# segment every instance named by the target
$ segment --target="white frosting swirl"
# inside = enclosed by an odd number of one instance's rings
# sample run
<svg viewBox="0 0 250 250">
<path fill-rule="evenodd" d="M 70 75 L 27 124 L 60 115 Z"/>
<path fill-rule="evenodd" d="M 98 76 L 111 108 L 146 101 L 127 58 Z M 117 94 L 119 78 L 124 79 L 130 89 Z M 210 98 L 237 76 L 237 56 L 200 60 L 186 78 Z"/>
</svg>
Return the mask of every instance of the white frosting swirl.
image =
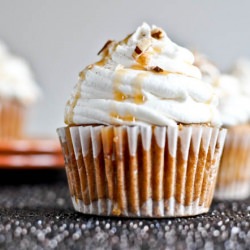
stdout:
<svg viewBox="0 0 250 250">
<path fill-rule="evenodd" d="M 249 60 L 245 58 L 241 58 L 237 60 L 232 70 L 232 74 L 239 79 L 240 83 L 240 86 L 242 94 L 243 94 L 249 98 L 250 98 L 250 60 Z"/>
<path fill-rule="evenodd" d="M 196 123 L 207 123 L 217 126 L 221 125 L 216 106 L 217 104 L 217 98 L 212 87 L 201 80 L 201 72 L 197 67 L 193 66 L 194 58 L 193 54 L 188 50 L 177 45 L 171 41 L 163 30 L 155 26 L 151 27 L 144 23 L 131 35 L 120 42 L 109 42 L 101 52 L 102 58 L 98 63 L 91 65 L 81 72 L 79 81 L 75 87 L 66 106 L 65 113 L 65 122 L 68 124 L 105 124 L 120 125 L 124 124 L 129 125 L 141 124 L 162 125 L 162 126 L 169 125 L 175 126 L 178 122 L 187 124 Z"/>
<path fill-rule="evenodd" d="M 36 84 L 33 77 L 32 73 L 28 65 L 24 60 L 10 54 L 4 44 L 0 43 L 0 98 L 5 99 L 13 99 L 18 101 L 25 105 L 34 102 L 40 94 L 40 90 Z"/>
<path fill-rule="evenodd" d="M 240 59 L 242 60 L 238 60 L 233 68 L 231 75 L 226 75 L 224 74 L 219 77 L 215 83 L 215 86 L 217 90 L 218 95 L 220 99 L 219 106 L 219 110 L 221 114 L 223 124 L 226 126 L 232 126 L 246 123 L 250 121 L 250 62 L 246 60 Z"/>
</svg>

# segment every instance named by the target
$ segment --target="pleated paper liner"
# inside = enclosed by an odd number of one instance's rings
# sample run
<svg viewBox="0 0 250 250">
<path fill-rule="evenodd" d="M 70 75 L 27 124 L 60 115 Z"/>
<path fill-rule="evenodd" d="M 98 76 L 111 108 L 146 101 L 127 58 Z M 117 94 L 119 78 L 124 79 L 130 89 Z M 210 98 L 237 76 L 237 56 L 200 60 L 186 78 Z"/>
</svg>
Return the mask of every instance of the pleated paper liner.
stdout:
<svg viewBox="0 0 250 250">
<path fill-rule="evenodd" d="M 215 193 L 215 197 L 219 199 L 244 199 L 250 196 L 250 125 L 242 125 L 227 129 L 228 132 L 221 161 L 220 170 L 219 169 L 217 184 Z"/>
<path fill-rule="evenodd" d="M 180 125 L 176 127 L 127 126 L 80 126 L 60 128 L 58 132 L 63 151 L 68 182 L 74 208 L 78 211 L 89 214 L 130 217 L 171 217 L 197 215 L 208 211 L 213 197 L 218 168 L 225 137 L 226 130 L 196 125 L 184 126 Z"/>
<path fill-rule="evenodd" d="M 22 105 L 16 101 L 6 100 L 0 100 L 0 140 L 5 140 L 14 139 L 12 138 L 18 139 L 22 138 L 26 114 L 26 108 Z"/>
</svg>

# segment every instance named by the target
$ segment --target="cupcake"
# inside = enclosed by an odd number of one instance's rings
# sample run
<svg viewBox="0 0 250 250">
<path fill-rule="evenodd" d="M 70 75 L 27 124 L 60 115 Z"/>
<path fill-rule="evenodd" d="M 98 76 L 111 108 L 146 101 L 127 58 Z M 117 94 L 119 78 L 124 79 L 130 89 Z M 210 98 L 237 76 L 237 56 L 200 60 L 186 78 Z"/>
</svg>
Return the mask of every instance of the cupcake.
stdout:
<svg viewBox="0 0 250 250">
<path fill-rule="evenodd" d="M 246 60 L 239 60 L 236 64 L 231 74 L 225 75 L 221 75 L 216 82 L 218 94 L 220 97 L 220 102 L 219 109 L 221 113 L 223 125 L 224 127 L 228 128 L 228 134 L 225 143 L 224 152 L 222 156 L 220 170 L 218 176 L 217 186 L 215 194 L 218 199 L 243 199 L 250 196 L 250 127 L 249 123 L 250 119 L 250 63 Z"/>
<path fill-rule="evenodd" d="M 155 26 L 151 27 L 145 23 L 133 33 L 120 42 L 108 41 L 99 53 L 101 59 L 96 63 L 89 65 L 80 73 L 78 82 L 75 86 L 66 105 L 65 114 L 65 122 L 68 126 L 57 129 L 63 151 L 70 192 L 74 208 L 79 212 L 98 215 L 132 217 L 165 217 L 190 216 L 208 212 L 213 196 L 219 163 L 225 137 L 225 129 L 220 128 L 221 121 L 217 109 L 217 98 L 212 87 L 207 83 L 201 80 L 201 71 L 193 65 L 194 57 L 190 51 L 173 43 L 162 29 Z"/>
<path fill-rule="evenodd" d="M 28 106 L 36 100 L 39 94 L 39 90 L 33 78 L 31 71 L 29 67 L 25 61 L 17 57 L 10 54 L 6 47 L 0 42 L 0 140 L 15 139 L 21 139 L 24 135 L 24 127 L 26 118 L 26 114 Z"/>
</svg>

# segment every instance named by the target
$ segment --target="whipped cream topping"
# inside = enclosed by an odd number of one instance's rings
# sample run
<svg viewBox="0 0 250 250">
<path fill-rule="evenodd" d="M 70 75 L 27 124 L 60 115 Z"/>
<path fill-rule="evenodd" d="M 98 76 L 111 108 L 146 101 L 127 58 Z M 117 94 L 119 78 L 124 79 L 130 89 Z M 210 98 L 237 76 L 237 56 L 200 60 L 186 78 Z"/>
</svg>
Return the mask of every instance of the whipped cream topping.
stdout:
<svg viewBox="0 0 250 250">
<path fill-rule="evenodd" d="M 29 104 L 35 101 L 40 94 L 40 90 L 36 84 L 33 77 L 32 73 L 26 61 L 11 54 L 10 53 L 7 48 L 3 43 L 0 43 L 0 98 L 5 99 L 12 99 L 16 100 L 25 105 Z"/>
<path fill-rule="evenodd" d="M 215 85 L 219 98 L 219 110 L 221 114 L 222 121 L 225 126 L 232 126 L 246 123 L 250 121 L 250 62 L 244 59 L 239 59 L 236 63 L 232 70 L 232 74 L 223 74 L 215 81 Z"/>
<path fill-rule="evenodd" d="M 233 67 L 232 72 L 232 73 L 235 77 L 239 79 L 240 83 L 240 87 L 244 95 L 250 98 L 250 60 L 249 60 L 245 58 L 242 58 L 238 59 Z"/>
<path fill-rule="evenodd" d="M 102 57 L 100 61 L 87 67 L 80 73 L 78 82 L 74 88 L 72 93 L 67 103 L 65 111 L 65 120 L 66 124 L 101 124 L 124 125 L 141 125 L 146 124 L 163 126 L 168 125 L 174 126 L 179 123 L 189 124 L 194 123 L 207 123 L 216 126 L 220 126 L 220 120 L 216 106 L 218 101 L 213 88 L 207 83 L 201 80 L 201 73 L 199 69 L 193 65 L 194 61 L 194 56 L 190 51 L 173 43 L 162 29 L 155 26 L 151 27 L 145 23 L 133 33 L 120 42 L 109 41 L 99 53 Z"/>
</svg>

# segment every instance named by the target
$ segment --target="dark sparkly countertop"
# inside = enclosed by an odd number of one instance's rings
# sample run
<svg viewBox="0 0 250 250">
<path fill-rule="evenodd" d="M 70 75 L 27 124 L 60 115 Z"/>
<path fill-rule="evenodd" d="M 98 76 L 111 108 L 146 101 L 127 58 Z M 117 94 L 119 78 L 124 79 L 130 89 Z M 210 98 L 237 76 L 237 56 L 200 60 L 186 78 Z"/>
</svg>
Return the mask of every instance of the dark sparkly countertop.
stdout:
<svg viewBox="0 0 250 250">
<path fill-rule="evenodd" d="M 41 172 L 37 171 L 29 172 L 17 171 L 13 172 L 0 170 L 0 249 L 125 249 L 250 249 L 250 199 L 239 202 L 214 202 L 209 214 L 190 218 L 151 220 L 134 220 L 87 216 L 74 212 L 71 204 L 64 172 L 52 171 Z"/>
</svg>

